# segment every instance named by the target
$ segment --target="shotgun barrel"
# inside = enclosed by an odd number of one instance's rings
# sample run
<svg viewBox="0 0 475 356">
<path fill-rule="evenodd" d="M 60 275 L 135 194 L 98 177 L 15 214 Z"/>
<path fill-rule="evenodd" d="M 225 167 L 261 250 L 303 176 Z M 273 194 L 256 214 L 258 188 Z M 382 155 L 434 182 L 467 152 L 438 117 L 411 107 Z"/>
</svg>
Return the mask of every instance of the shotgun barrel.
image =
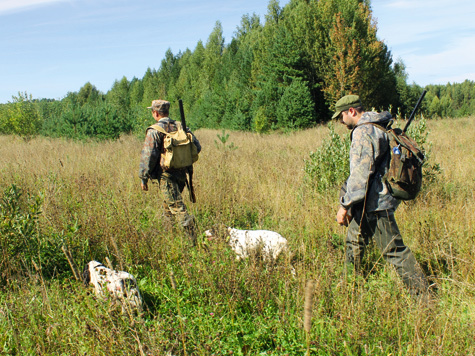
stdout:
<svg viewBox="0 0 475 356">
<path fill-rule="evenodd" d="M 182 127 L 186 132 L 186 123 L 182 99 L 179 99 L 179 104 L 180 114 Z"/>
<path fill-rule="evenodd" d="M 410 116 L 403 130 L 404 134 L 406 132 L 409 127 L 411 123 L 414 118 L 415 114 L 423 99 L 427 91 L 425 90 L 424 89 Z"/>
<path fill-rule="evenodd" d="M 194 203 L 196 202 L 196 198 L 193 186 L 193 180 L 192 182 L 193 176 L 193 167 L 192 165 L 188 167 L 187 166 L 187 171 L 189 179 L 189 181 L 187 181 L 187 185 L 189 190 L 190 196 L 190 200 Z M 179 99 L 179 105 L 181 120 L 182 127 L 184 131 L 186 131 L 186 127 L 187 129 L 182 99 Z"/>
</svg>

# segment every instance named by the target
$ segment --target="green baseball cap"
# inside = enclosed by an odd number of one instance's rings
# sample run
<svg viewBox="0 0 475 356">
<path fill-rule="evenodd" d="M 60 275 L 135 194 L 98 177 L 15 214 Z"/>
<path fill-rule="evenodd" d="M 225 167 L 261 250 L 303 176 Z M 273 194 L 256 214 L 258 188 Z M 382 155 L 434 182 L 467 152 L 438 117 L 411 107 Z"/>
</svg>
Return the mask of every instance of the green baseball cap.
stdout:
<svg viewBox="0 0 475 356">
<path fill-rule="evenodd" d="M 361 101 L 358 95 L 346 95 L 337 101 L 335 105 L 335 109 L 336 111 L 332 117 L 332 119 L 336 119 L 341 113 L 342 112 L 348 110 L 352 107 L 354 108 L 362 106 L 362 105 Z"/>
</svg>

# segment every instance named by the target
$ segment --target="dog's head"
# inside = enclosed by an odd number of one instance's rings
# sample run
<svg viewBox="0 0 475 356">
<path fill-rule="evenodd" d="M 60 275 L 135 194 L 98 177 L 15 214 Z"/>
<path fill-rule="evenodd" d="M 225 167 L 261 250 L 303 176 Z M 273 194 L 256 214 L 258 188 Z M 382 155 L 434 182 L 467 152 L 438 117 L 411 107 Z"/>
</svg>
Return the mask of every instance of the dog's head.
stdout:
<svg viewBox="0 0 475 356">
<path fill-rule="evenodd" d="M 85 266 L 83 270 L 82 279 L 85 286 L 88 286 L 91 281 L 91 272 L 93 272 L 94 268 L 99 266 L 103 266 L 97 261 L 93 260 L 93 261 L 88 262 Z"/>
<path fill-rule="evenodd" d="M 209 229 L 205 231 L 204 232 L 205 238 L 209 241 L 218 240 L 227 241 L 229 237 L 229 229 L 231 229 L 227 227 L 223 224 L 218 224 Z"/>
</svg>

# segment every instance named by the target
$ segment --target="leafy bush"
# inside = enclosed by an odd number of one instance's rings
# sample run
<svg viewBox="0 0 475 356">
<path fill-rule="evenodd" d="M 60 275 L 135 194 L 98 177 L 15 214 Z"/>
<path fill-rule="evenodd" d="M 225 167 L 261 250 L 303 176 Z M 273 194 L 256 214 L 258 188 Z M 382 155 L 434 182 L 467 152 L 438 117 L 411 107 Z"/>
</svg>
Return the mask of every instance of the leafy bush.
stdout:
<svg viewBox="0 0 475 356">
<path fill-rule="evenodd" d="M 409 127 L 407 131 L 408 136 L 414 139 L 423 151 L 425 155 L 426 159 L 423 166 L 423 177 L 425 182 L 434 182 L 441 173 L 441 166 L 437 163 L 433 163 L 431 159 L 431 153 L 432 143 L 428 139 L 429 133 L 427 126 L 427 121 L 422 114 L 421 119 L 417 121 L 413 121 Z"/>
<path fill-rule="evenodd" d="M 37 134 L 41 124 L 41 118 L 37 107 L 33 101 L 32 96 L 26 93 L 18 93 L 18 97 L 13 96 L 13 102 L 4 105 L 0 114 L 0 133 L 17 135 L 28 138 Z"/>
<path fill-rule="evenodd" d="M 256 132 L 261 133 L 267 132 L 270 128 L 270 124 L 268 119 L 265 114 L 265 110 L 263 107 L 259 107 L 259 108 L 256 112 L 253 122 L 253 127 Z"/>
<path fill-rule="evenodd" d="M 335 132 L 333 124 L 329 122 L 328 127 L 330 131 L 330 135 L 329 139 L 324 140 L 322 146 L 315 151 L 310 153 L 310 159 L 305 161 L 305 180 L 307 184 L 316 185 L 317 192 L 323 192 L 330 188 L 343 183 L 349 173 L 349 161 L 350 137 L 349 135 L 343 138 Z M 440 166 L 436 163 L 432 163 L 430 159 L 431 155 L 431 144 L 428 140 L 427 122 L 423 116 L 421 120 L 413 121 L 408 130 L 408 135 L 414 139 L 425 153 L 426 159 L 423 168 L 425 180 L 430 182 L 434 181 L 441 172 Z"/>
<path fill-rule="evenodd" d="M 52 275 L 55 271 L 67 269 L 67 263 L 61 252 L 61 243 L 58 239 L 50 238 L 40 233 L 38 219 L 41 213 L 41 207 L 43 199 L 41 195 L 23 197 L 22 190 L 13 184 L 5 190 L 0 201 L 0 243 L 3 253 L 0 262 L 0 270 L 2 271 L 1 282 L 5 281 L 16 275 L 25 275 L 30 273 L 33 269 L 41 269 L 44 274 L 48 275 Z"/>
<path fill-rule="evenodd" d="M 342 137 L 335 132 L 333 123 L 328 124 L 330 138 L 324 140 L 322 144 L 315 152 L 311 152 L 309 160 L 305 160 L 304 170 L 306 184 L 315 185 L 315 189 L 319 192 L 323 192 L 343 182 L 347 177 L 349 173 L 349 161 L 350 139 L 349 135 Z"/>
<path fill-rule="evenodd" d="M 2 278 L 6 277 L 25 268 L 29 269 L 32 261 L 36 261 L 36 254 L 38 247 L 38 240 L 37 219 L 40 214 L 41 198 L 34 198 L 32 202 L 28 202 L 22 201 L 22 194 L 19 188 L 12 184 L 8 189 L 6 189 L 0 202 L 0 241 L 3 253 L 2 259 L 0 263 L 1 269 L 3 271 Z"/>
</svg>

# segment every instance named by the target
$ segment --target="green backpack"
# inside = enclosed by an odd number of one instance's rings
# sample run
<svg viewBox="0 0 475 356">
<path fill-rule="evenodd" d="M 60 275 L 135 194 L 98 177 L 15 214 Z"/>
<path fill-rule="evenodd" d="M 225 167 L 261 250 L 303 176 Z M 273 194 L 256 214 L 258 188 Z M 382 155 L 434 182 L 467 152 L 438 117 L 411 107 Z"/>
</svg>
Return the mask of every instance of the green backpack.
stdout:
<svg viewBox="0 0 475 356">
<path fill-rule="evenodd" d="M 411 138 L 402 130 L 398 128 L 385 128 L 375 123 L 368 122 L 363 124 L 370 124 L 385 132 L 388 136 L 389 140 L 389 149 L 390 155 L 389 168 L 383 179 L 391 195 L 396 198 L 402 200 L 412 200 L 416 198 L 421 189 L 422 183 L 422 168 L 425 158 L 424 154 L 415 141 Z"/>
<path fill-rule="evenodd" d="M 160 160 L 160 165 L 164 171 L 172 169 L 182 169 L 190 166 L 198 160 L 198 153 L 196 145 L 193 142 L 193 138 L 191 134 L 186 132 L 183 129 L 181 123 L 177 121 L 173 122 L 177 126 L 177 131 L 168 132 L 161 126 L 159 124 L 155 124 L 149 127 L 155 129 L 165 135 L 163 141 L 163 148 Z"/>
</svg>

